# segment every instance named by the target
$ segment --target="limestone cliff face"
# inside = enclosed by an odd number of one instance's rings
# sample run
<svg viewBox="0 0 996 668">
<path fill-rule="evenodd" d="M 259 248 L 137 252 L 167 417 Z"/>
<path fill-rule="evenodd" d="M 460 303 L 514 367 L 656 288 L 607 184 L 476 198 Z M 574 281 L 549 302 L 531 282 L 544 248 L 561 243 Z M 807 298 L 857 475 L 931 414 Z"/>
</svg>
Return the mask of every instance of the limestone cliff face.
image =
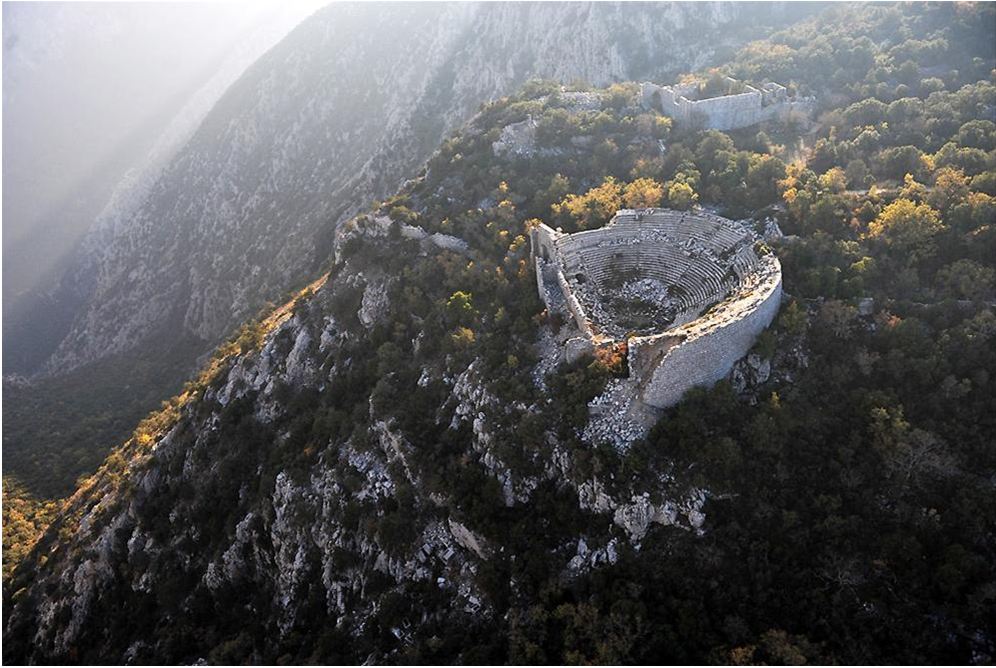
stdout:
<svg viewBox="0 0 996 668">
<path fill-rule="evenodd" d="M 338 3 L 313 16 L 246 72 L 227 92 L 128 219 L 93 232 L 63 283 L 63 304 L 73 323 L 44 368 L 50 373 L 61 373 L 107 355 L 131 349 L 162 328 L 194 336 L 211 345 L 268 300 L 275 300 L 327 257 L 330 225 L 392 191 L 421 164 L 449 131 L 467 119 L 483 102 L 509 92 L 532 76 L 604 84 L 614 80 L 668 77 L 706 64 L 717 48 L 745 39 L 753 22 L 778 20 L 778 7 L 753 8 L 735 4 L 538 4 L 520 3 L 363 6 Z"/>
</svg>

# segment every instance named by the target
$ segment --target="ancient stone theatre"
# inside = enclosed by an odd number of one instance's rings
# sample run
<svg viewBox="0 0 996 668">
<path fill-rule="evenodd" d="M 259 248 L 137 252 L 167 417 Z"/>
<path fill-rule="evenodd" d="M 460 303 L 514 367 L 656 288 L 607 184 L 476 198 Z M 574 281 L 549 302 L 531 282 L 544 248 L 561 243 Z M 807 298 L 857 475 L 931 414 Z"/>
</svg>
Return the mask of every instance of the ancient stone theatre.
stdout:
<svg viewBox="0 0 996 668">
<path fill-rule="evenodd" d="M 735 362 L 744 356 L 778 311 L 781 295 L 781 264 L 746 225 L 704 212 L 682 212 L 663 209 L 620 210 L 606 227 L 567 234 L 541 224 L 530 232 L 539 293 L 550 312 L 561 312 L 577 329 L 563 343 L 565 356 L 571 360 L 596 347 L 627 341 L 630 389 L 637 400 L 650 407 L 665 408 L 675 404 L 691 386 L 710 385 L 726 376 Z"/>
</svg>

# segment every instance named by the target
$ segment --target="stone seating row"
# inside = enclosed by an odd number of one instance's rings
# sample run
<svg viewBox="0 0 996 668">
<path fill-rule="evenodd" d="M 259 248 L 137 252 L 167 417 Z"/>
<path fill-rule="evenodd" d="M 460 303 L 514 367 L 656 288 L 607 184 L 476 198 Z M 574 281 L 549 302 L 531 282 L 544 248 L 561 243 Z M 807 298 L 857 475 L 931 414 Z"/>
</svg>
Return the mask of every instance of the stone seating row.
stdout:
<svg viewBox="0 0 996 668">
<path fill-rule="evenodd" d="M 611 227 L 607 231 L 632 237 L 642 235 L 656 233 L 667 235 L 680 243 L 689 238 L 704 240 L 711 238 L 717 228 L 722 226 L 714 222 L 695 219 L 682 220 L 676 216 L 662 220 L 629 221 L 621 223 L 617 222 Z"/>
<path fill-rule="evenodd" d="M 743 280 L 747 276 L 754 272 L 759 262 L 759 260 L 751 247 L 745 247 L 738 252 L 733 261 L 732 266 L 735 273 L 739 280 Z"/>
<path fill-rule="evenodd" d="M 723 254 L 744 241 L 748 237 L 741 231 L 719 227 L 706 228 L 687 228 L 676 231 L 638 229 L 630 230 L 624 229 L 599 230 L 594 234 L 588 232 L 580 233 L 558 241 L 557 245 L 562 255 L 568 256 L 594 248 L 634 248 L 642 246 L 674 246 L 692 248 L 699 248 L 718 254 Z"/>
<path fill-rule="evenodd" d="M 659 247 L 652 250 L 644 249 L 633 252 L 622 252 L 611 249 L 601 249 L 581 254 L 581 264 L 586 270 L 589 278 L 598 283 L 610 282 L 618 272 L 637 271 L 646 276 L 669 282 L 674 281 L 686 265 L 693 261 L 679 249 L 668 247 Z"/>
<path fill-rule="evenodd" d="M 672 229 L 666 227 L 642 223 L 628 224 L 617 227 L 616 235 L 626 238 L 637 238 L 652 242 L 654 233 L 666 236 L 667 240 L 661 239 L 661 243 L 684 245 L 691 239 L 703 247 L 719 254 L 743 242 L 748 236 L 743 230 L 719 223 L 697 221 L 693 224 L 681 223 Z"/>
<path fill-rule="evenodd" d="M 680 265 L 673 264 L 665 265 L 666 271 L 660 272 L 652 270 L 647 264 L 639 265 L 641 277 L 652 277 L 664 283 L 682 288 L 677 297 L 680 310 L 691 309 L 705 304 L 728 292 L 734 283 L 721 267 L 711 263 L 687 261 Z M 611 277 L 611 273 L 603 265 L 598 269 L 584 273 L 599 292 L 606 293 L 612 290 L 601 289 Z"/>
<path fill-rule="evenodd" d="M 657 279 L 667 283 L 677 283 L 681 275 L 690 267 L 697 267 L 692 273 L 693 276 L 711 276 L 720 281 L 726 273 L 725 263 L 720 264 L 705 256 L 697 257 L 688 257 L 684 251 L 667 246 L 658 246 L 651 250 L 644 248 L 631 252 L 624 252 L 611 248 L 593 248 L 579 254 L 567 267 L 568 271 L 584 273 L 589 280 L 601 285 L 611 281 L 619 272 L 638 271 L 640 275 Z M 742 258 L 741 263 L 747 262 L 747 258 Z"/>
<path fill-rule="evenodd" d="M 688 306 L 703 306 L 718 297 L 726 294 L 733 286 L 733 282 L 728 279 L 720 267 L 709 264 L 694 263 L 689 265 L 685 272 L 679 279 L 678 284 L 687 292 L 681 301 Z"/>
<path fill-rule="evenodd" d="M 611 226 L 566 236 L 556 241 L 565 275 L 578 296 L 589 307 L 589 314 L 599 322 L 611 317 L 604 309 L 600 300 L 610 296 L 622 278 L 652 278 L 666 285 L 679 287 L 675 294 L 678 319 L 693 318 L 709 303 L 723 299 L 754 270 L 758 261 L 749 242 L 750 232 L 717 216 L 656 210 L 653 214 L 618 214 Z"/>
</svg>

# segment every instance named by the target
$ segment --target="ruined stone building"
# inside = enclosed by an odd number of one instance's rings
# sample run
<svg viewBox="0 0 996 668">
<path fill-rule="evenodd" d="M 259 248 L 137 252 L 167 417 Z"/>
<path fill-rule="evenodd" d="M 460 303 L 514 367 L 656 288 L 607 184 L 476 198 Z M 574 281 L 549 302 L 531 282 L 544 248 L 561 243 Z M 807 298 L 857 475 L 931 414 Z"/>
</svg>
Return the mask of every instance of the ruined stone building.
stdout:
<svg viewBox="0 0 996 668">
<path fill-rule="evenodd" d="M 759 244 L 755 233 L 744 225 L 706 212 L 681 212 L 664 209 L 620 210 L 604 228 L 566 234 L 541 224 L 530 232 L 539 293 L 550 312 L 560 312 L 577 327 L 563 343 L 565 356 L 570 360 L 599 346 L 627 341 L 628 378 L 620 391 L 648 407 L 665 408 L 674 404 L 693 386 L 710 385 L 726 376 L 735 362 L 744 356 L 778 312 L 782 289 L 780 265 L 776 257 Z M 614 412 L 630 406 L 609 406 Z"/>
<path fill-rule="evenodd" d="M 791 97 L 784 86 L 771 82 L 763 84 L 758 88 L 728 77 L 725 80 L 725 94 L 709 97 L 702 97 L 700 82 L 661 86 L 651 83 L 641 83 L 641 99 L 644 106 L 658 111 L 672 118 L 680 125 L 725 130 L 751 126 L 761 122 L 777 118 L 784 118 L 794 110 L 808 112 L 812 105 L 812 99 Z"/>
</svg>

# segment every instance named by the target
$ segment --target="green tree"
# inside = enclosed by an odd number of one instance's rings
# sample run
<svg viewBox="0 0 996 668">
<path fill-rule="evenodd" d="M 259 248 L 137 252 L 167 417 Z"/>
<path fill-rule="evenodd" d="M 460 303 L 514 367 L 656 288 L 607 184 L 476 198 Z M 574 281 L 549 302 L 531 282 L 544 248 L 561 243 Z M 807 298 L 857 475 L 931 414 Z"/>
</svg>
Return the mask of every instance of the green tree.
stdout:
<svg viewBox="0 0 996 668">
<path fill-rule="evenodd" d="M 938 278 L 940 283 L 950 296 L 957 299 L 991 299 L 996 281 L 996 270 L 980 263 L 969 259 L 960 259 L 938 271 Z"/>
<path fill-rule="evenodd" d="M 749 202 L 752 207 L 759 209 L 774 203 L 779 199 L 779 192 L 778 183 L 786 177 L 786 167 L 783 161 L 776 157 L 768 155 L 760 157 L 752 162 L 747 172 L 746 183 L 749 195 Z"/>
</svg>

